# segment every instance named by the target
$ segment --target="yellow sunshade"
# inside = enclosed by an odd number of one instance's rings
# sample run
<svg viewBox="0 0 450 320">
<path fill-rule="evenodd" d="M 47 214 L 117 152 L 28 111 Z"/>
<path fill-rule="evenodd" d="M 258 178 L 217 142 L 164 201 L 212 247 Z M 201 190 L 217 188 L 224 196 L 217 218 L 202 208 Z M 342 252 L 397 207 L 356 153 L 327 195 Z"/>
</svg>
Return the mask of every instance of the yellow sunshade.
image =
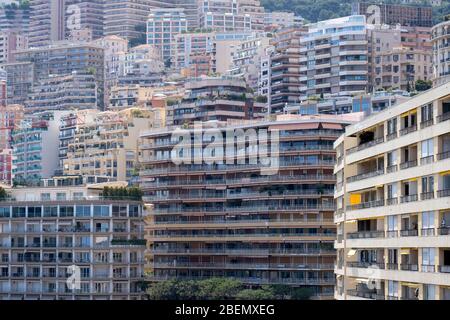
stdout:
<svg viewBox="0 0 450 320">
<path fill-rule="evenodd" d="M 410 254 L 410 249 L 401 249 L 401 250 L 400 254 L 405 255 Z"/>
<path fill-rule="evenodd" d="M 446 175 L 450 174 L 450 169 L 449 171 L 441 172 L 440 175 Z"/>
<path fill-rule="evenodd" d="M 361 202 L 361 194 L 351 194 L 350 197 L 350 204 L 353 205 L 360 204 Z"/>
<path fill-rule="evenodd" d="M 350 249 L 347 254 L 348 257 L 354 256 L 356 254 L 356 250 L 352 249 Z"/>
</svg>

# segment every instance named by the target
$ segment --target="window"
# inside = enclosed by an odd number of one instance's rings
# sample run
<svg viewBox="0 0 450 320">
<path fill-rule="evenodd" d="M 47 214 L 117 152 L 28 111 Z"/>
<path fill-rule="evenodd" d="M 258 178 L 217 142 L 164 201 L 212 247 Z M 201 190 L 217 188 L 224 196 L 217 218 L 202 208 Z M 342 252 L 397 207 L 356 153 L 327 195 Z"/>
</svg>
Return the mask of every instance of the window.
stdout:
<svg viewBox="0 0 450 320">
<path fill-rule="evenodd" d="M 109 217 L 110 215 L 110 213 L 109 206 L 94 206 L 94 216 L 96 217 L 100 216 L 105 217 Z"/>
<path fill-rule="evenodd" d="M 44 201 L 49 201 L 51 200 L 50 193 L 41 193 L 41 200 Z"/>
<path fill-rule="evenodd" d="M 388 216 L 388 226 L 387 224 L 388 231 L 394 231 L 398 230 L 397 225 L 397 216 Z"/>
<path fill-rule="evenodd" d="M 435 248 L 423 248 L 422 251 L 422 271 L 425 272 L 434 272 L 434 268 L 426 268 L 431 266 L 434 267 L 435 263 Z"/>
<path fill-rule="evenodd" d="M 435 216 L 433 211 L 429 211 L 427 212 L 423 212 L 422 215 L 422 229 L 430 229 L 434 228 L 434 218 Z"/>
<path fill-rule="evenodd" d="M 388 283 L 388 296 L 393 297 L 398 297 L 398 282 L 396 281 L 389 280 Z"/>
<path fill-rule="evenodd" d="M 0 207 L 0 218 L 10 218 L 10 208 L 8 207 Z"/>
<path fill-rule="evenodd" d="M 25 217 L 26 213 L 26 208 L 24 207 L 13 207 L 12 210 L 12 217 L 14 218 Z"/>
<path fill-rule="evenodd" d="M 433 105 L 431 104 L 427 104 L 429 105 L 423 106 L 421 108 L 421 112 L 422 122 L 428 121 L 433 119 Z"/>
<path fill-rule="evenodd" d="M 431 156 L 434 154 L 433 139 L 429 139 L 421 142 L 421 157 L 423 158 Z"/>
<path fill-rule="evenodd" d="M 91 207 L 89 206 L 76 206 L 76 216 L 79 217 L 90 217 L 91 215 Z"/>
<path fill-rule="evenodd" d="M 62 201 L 66 200 L 66 193 L 57 193 L 56 197 L 58 201 Z"/>
<path fill-rule="evenodd" d="M 73 217 L 74 215 L 74 207 L 72 206 L 60 206 L 60 217 Z"/>
<path fill-rule="evenodd" d="M 388 135 L 393 134 L 397 132 L 397 118 L 393 118 L 389 120 L 388 119 L 387 126 L 387 133 Z"/>
<path fill-rule="evenodd" d="M 397 151 L 392 151 L 387 154 L 387 166 L 389 167 L 397 164 Z"/>
<path fill-rule="evenodd" d="M 74 200 L 81 200 L 85 197 L 84 196 L 83 192 L 74 192 L 73 196 Z"/>
<path fill-rule="evenodd" d="M 398 197 L 397 190 L 397 184 L 395 183 L 391 184 L 389 184 L 388 187 L 388 199 L 398 198 L 396 197 Z"/>
<path fill-rule="evenodd" d="M 129 217 L 139 217 L 139 206 L 137 205 L 129 205 Z"/>
<path fill-rule="evenodd" d="M 126 217 L 127 215 L 127 206 L 125 205 L 126 206 L 120 205 L 122 206 L 112 206 L 112 213 L 113 217 Z"/>
<path fill-rule="evenodd" d="M 58 215 L 58 208 L 55 206 L 51 207 L 44 207 L 44 217 L 57 217 Z"/>
<path fill-rule="evenodd" d="M 432 176 L 428 176 L 426 177 L 422 177 L 422 193 L 430 193 L 434 192 L 434 177 Z"/>
<path fill-rule="evenodd" d="M 28 217 L 32 218 L 35 217 L 41 217 L 42 215 L 42 208 L 40 207 L 28 207 Z"/>
<path fill-rule="evenodd" d="M 423 299 L 426 300 L 435 300 L 435 285 L 427 284 L 425 284 L 424 287 L 424 292 Z"/>
</svg>

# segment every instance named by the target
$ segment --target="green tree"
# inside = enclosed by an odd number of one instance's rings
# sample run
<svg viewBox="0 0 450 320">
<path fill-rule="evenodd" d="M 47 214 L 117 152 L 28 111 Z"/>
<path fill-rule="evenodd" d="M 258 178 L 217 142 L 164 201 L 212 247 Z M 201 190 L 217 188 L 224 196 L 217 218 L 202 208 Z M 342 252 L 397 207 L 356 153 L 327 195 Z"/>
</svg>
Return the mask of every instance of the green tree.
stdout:
<svg viewBox="0 0 450 320">
<path fill-rule="evenodd" d="M 425 91 L 429 89 L 431 89 L 432 85 L 432 81 L 418 80 L 415 83 L 415 89 L 418 91 Z"/>
<path fill-rule="evenodd" d="M 6 199 L 7 199 L 8 195 L 7 191 L 4 188 L 0 187 L 0 201 L 2 201 Z"/>
<path fill-rule="evenodd" d="M 246 289 L 242 290 L 236 295 L 236 299 L 241 300 L 271 300 L 275 299 L 275 295 L 272 288 L 269 286 L 264 286 L 258 289 Z"/>
<path fill-rule="evenodd" d="M 216 300 L 231 299 L 235 297 L 240 290 L 242 285 L 240 281 L 234 279 L 224 278 L 213 278 L 209 279 L 206 279 L 199 282 L 199 296 L 203 299 L 211 299 Z"/>
</svg>

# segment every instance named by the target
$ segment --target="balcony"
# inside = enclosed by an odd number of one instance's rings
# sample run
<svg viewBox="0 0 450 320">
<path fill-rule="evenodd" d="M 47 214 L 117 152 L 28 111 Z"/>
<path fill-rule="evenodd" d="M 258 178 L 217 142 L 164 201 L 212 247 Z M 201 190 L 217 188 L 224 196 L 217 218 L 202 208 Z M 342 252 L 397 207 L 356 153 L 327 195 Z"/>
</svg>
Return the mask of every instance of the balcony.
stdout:
<svg viewBox="0 0 450 320">
<path fill-rule="evenodd" d="M 390 141 L 397 138 L 398 137 L 398 133 L 396 132 L 389 134 L 386 136 L 386 141 Z"/>
<path fill-rule="evenodd" d="M 386 172 L 389 173 L 397 172 L 398 171 L 398 167 L 397 164 L 393 164 L 395 165 L 388 166 L 386 169 Z"/>
<path fill-rule="evenodd" d="M 416 167 L 417 165 L 417 160 L 410 160 L 412 161 L 408 161 L 400 164 L 400 168 L 401 170 L 413 167 Z"/>
<path fill-rule="evenodd" d="M 396 263 L 387 263 L 386 265 L 386 269 L 391 270 L 398 270 L 398 264 Z"/>
<path fill-rule="evenodd" d="M 434 160 L 434 156 L 432 155 L 430 156 L 424 157 L 420 159 L 420 164 L 423 165 L 429 164 L 433 162 Z"/>
<path fill-rule="evenodd" d="M 413 195 L 402 196 L 401 199 L 401 203 L 405 203 L 418 201 L 418 195 L 416 194 L 411 194 Z"/>
<path fill-rule="evenodd" d="M 386 204 L 387 206 L 391 205 L 395 205 L 398 204 L 398 198 L 390 198 L 386 199 Z"/>
<path fill-rule="evenodd" d="M 384 238 L 384 231 L 358 231 L 360 232 L 348 233 L 346 238 L 351 239 L 372 238 Z"/>
<path fill-rule="evenodd" d="M 450 235 L 450 227 L 440 227 L 442 228 L 438 228 L 438 234 L 441 235 Z"/>
<path fill-rule="evenodd" d="M 381 295 L 375 292 L 366 292 L 360 291 L 353 289 L 349 289 L 351 290 L 347 290 L 347 295 L 359 297 L 367 299 L 380 300 L 385 300 L 384 295 Z"/>
<path fill-rule="evenodd" d="M 434 197 L 434 192 L 425 192 L 420 194 L 420 199 L 422 200 L 426 200 L 433 199 Z"/>
<path fill-rule="evenodd" d="M 428 119 L 430 120 L 422 121 L 420 124 L 420 128 L 423 129 L 430 126 L 434 124 L 434 123 L 433 119 Z"/>
<path fill-rule="evenodd" d="M 405 230 L 400 230 L 400 236 L 404 237 L 413 236 L 418 236 L 418 230 L 416 229 L 409 229 Z"/>
<path fill-rule="evenodd" d="M 450 273 L 450 265 L 440 265 L 442 266 L 438 266 L 438 271 L 441 273 Z"/>
<path fill-rule="evenodd" d="M 448 152 L 444 152 L 437 154 L 437 158 L 438 160 L 442 160 L 450 158 L 450 151 L 446 151 Z"/>
<path fill-rule="evenodd" d="M 403 136 L 413 132 L 417 131 L 417 125 L 412 125 L 414 126 L 410 126 L 400 130 L 400 136 Z"/>
<path fill-rule="evenodd" d="M 356 147 L 351 148 L 347 150 L 347 154 L 349 154 L 366 149 L 373 146 L 384 142 L 384 137 L 381 137 L 365 143 L 360 145 Z"/>
<path fill-rule="evenodd" d="M 421 231 L 421 236 L 434 236 L 435 234 L 435 229 L 433 228 L 422 228 Z"/>
<path fill-rule="evenodd" d="M 405 271 L 418 271 L 418 265 L 416 264 L 401 264 L 400 266 L 400 270 Z"/>
<path fill-rule="evenodd" d="M 436 268 L 435 269 L 435 265 L 421 265 L 421 271 L 424 272 L 430 273 L 435 272 Z"/>
<path fill-rule="evenodd" d="M 445 189 L 443 190 L 439 190 L 438 193 L 438 197 L 440 198 L 445 197 L 449 197 L 450 195 L 450 189 Z"/>
<path fill-rule="evenodd" d="M 347 267 L 352 268 L 374 268 L 385 269 L 385 265 L 384 263 L 370 262 L 358 261 L 356 262 L 347 262 Z"/>
<path fill-rule="evenodd" d="M 378 199 L 380 200 L 376 200 L 362 203 L 358 204 L 352 205 L 347 206 L 347 210 L 357 210 L 361 209 L 377 207 L 384 206 L 384 199 Z"/>
<path fill-rule="evenodd" d="M 366 179 L 384 174 L 384 169 L 380 169 L 382 170 L 378 170 L 366 173 L 360 174 L 353 176 L 347 178 L 347 182 L 349 183 Z"/>
<path fill-rule="evenodd" d="M 437 117 L 437 121 L 438 123 L 446 121 L 450 119 L 450 112 L 447 112 Z"/>
</svg>

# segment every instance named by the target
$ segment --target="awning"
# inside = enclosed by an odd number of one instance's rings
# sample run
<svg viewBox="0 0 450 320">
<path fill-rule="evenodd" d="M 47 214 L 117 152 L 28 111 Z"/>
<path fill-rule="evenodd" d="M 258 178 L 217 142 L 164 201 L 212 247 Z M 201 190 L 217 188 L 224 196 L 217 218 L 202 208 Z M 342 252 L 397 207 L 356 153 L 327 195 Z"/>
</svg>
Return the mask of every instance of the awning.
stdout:
<svg viewBox="0 0 450 320">
<path fill-rule="evenodd" d="M 342 125 L 337 123 L 323 123 L 321 124 L 324 130 L 325 129 L 331 129 L 340 130 L 342 129 Z"/>
<path fill-rule="evenodd" d="M 288 130 L 307 129 L 318 129 L 319 125 L 319 123 L 298 123 L 294 124 L 286 124 L 274 125 L 269 127 L 269 130 Z"/>
</svg>

